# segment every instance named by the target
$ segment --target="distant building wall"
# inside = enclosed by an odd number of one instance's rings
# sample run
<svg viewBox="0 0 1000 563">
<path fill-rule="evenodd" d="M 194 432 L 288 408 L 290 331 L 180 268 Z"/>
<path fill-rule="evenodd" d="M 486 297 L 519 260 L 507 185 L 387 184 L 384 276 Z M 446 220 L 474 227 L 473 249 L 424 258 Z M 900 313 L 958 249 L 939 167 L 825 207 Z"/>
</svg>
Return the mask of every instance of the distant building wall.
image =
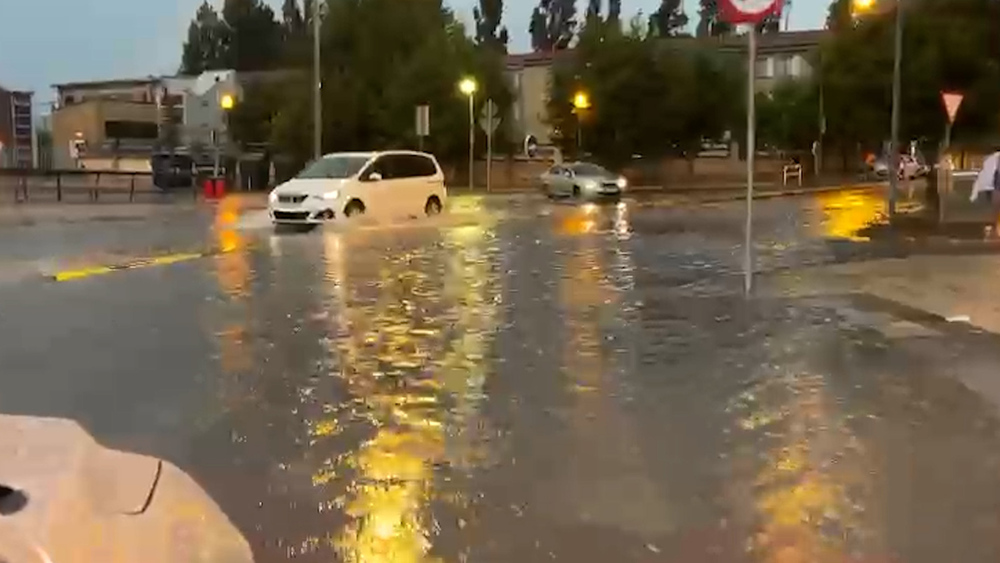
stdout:
<svg viewBox="0 0 1000 563">
<path fill-rule="evenodd" d="M 31 168 L 34 163 L 34 129 L 32 104 L 33 96 L 32 92 L 13 91 L 0 88 L 0 143 L 3 147 L 0 157 L 0 167 Z"/>
<path fill-rule="evenodd" d="M 86 152 L 81 156 L 96 157 L 101 153 L 107 153 L 117 139 L 127 145 L 136 141 L 146 141 L 150 148 L 155 143 L 158 114 L 156 104 L 109 100 L 96 99 L 86 102 L 73 104 L 55 110 L 52 115 L 53 162 L 54 168 L 74 168 L 76 164 L 71 148 L 73 142 L 80 139 L 86 143 Z"/>
</svg>

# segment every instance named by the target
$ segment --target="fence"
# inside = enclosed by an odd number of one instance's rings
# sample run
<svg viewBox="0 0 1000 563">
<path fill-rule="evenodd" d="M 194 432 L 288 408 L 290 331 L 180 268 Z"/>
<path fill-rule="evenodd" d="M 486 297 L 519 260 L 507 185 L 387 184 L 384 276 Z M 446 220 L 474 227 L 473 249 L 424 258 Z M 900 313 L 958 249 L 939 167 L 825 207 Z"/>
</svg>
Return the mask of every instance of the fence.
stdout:
<svg viewBox="0 0 1000 563">
<path fill-rule="evenodd" d="M 190 192 L 192 197 L 197 197 L 196 187 L 171 190 L 162 190 L 154 185 L 151 172 L 110 171 L 80 170 L 0 169 L 0 197 L 6 200 L 8 192 L 15 203 L 37 200 L 54 199 L 59 202 L 84 194 L 88 201 L 99 201 L 102 194 L 111 195 L 128 196 L 128 201 L 135 201 L 137 195 L 144 194 L 160 195 Z"/>
</svg>

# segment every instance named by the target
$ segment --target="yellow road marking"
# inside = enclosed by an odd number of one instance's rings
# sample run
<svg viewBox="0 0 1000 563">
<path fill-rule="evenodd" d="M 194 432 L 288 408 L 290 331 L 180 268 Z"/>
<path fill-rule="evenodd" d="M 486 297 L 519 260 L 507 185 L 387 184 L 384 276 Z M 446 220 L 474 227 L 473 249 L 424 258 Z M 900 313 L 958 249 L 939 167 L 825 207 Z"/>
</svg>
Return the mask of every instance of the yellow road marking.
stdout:
<svg viewBox="0 0 1000 563">
<path fill-rule="evenodd" d="M 58 272 L 50 277 L 53 281 L 60 282 L 76 280 L 94 276 L 108 274 L 116 271 L 138 269 L 151 266 L 168 265 L 200 258 L 211 255 L 215 253 L 179 253 L 141 259 L 118 265 L 89 267 Z"/>
<path fill-rule="evenodd" d="M 93 268 L 88 268 L 73 270 L 69 270 L 57 273 L 52 277 L 56 281 L 67 281 L 85 278 L 87 277 L 109 273 L 113 271 L 110 267 L 91 267 Z"/>
</svg>

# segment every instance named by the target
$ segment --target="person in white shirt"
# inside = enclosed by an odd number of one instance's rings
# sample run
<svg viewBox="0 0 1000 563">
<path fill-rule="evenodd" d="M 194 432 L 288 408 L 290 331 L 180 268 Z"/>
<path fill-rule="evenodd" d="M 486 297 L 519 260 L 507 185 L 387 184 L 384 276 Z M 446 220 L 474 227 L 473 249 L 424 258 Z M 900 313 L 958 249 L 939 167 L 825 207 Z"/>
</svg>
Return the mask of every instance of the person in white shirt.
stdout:
<svg viewBox="0 0 1000 563">
<path fill-rule="evenodd" d="M 996 238 L 1000 238 L 997 227 L 1000 222 L 1000 189 L 1000 152 L 996 152 L 985 159 L 982 169 L 976 179 L 969 200 L 976 203 L 982 193 L 988 193 L 993 210 L 992 223 L 989 228 L 992 236 Z"/>
</svg>

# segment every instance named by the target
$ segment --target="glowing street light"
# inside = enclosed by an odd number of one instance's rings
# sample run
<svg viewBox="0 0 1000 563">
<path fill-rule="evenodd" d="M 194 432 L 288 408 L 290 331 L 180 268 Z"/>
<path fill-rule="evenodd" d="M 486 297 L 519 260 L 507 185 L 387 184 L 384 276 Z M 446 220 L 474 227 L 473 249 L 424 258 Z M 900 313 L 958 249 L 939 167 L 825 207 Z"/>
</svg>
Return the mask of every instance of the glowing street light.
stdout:
<svg viewBox="0 0 1000 563">
<path fill-rule="evenodd" d="M 478 85 L 475 79 L 471 77 L 465 77 L 459 84 L 459 89 L 464 95 L 468 97 L 469 115 L 469 188 L 473 189 L 474 167 L 475 135 L 475 114 L 474 110 L 475 102 L 475 95 L 478 89 Z"/>
<path fill-rule="evenodd" d="M 232 110 L 235 106 L 235 97 L 230 94 L 223 94 L 220 99 L 220 107 L 224 110 L 228 111 Z"/>
<path fill-rule="evenodd" d="M 575 109 L 580 110 L 585 110 L 591 108 L 591 102 L 589 96 L 586 92 L 580 92 L 576 93 L 573 99 L 573 105 Z"/>
<path fill-rule="evenodd" d="M 577 153 L 582 153 L 582 129 L 583 113 L 592 107 L 589 96 L 586 92 L 581 90 L 574 95 L 572 102 L 577 119 Z"/>
<path fill-rule="evenodd" d="M 900 121 L 901 87 L 902 36 L 904 31 L 903 6 L 904 0 L 896 0 L 896 6 L 894 40 L 894 64 L 892 86 L 891 126 L 888 162 L 890 188 L 889 189 L 888 213 L 891 218 L 895 216 L 897 204 L 898 176 L 895 171 L 899 169 L 899 137 Z M 878 0 L 851 0 L 852 16 L 859 17 L 873 11 L 876 7 Z"/>
</svg>

